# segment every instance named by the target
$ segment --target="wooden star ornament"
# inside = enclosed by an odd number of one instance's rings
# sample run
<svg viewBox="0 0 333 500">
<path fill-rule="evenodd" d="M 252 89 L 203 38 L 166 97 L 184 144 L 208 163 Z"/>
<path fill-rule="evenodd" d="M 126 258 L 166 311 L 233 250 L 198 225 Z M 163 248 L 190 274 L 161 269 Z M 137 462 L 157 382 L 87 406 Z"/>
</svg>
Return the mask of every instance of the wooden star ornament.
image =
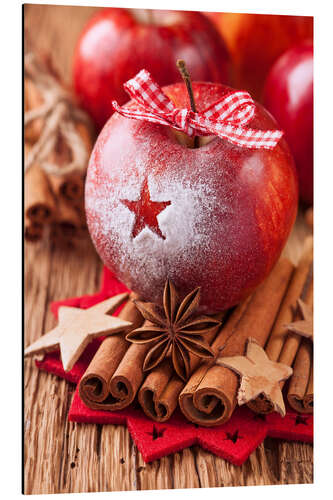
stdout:
<svg viewBox="0 0 333 500">
<path fill-rule="evenodd" d="M 59 308 L 59 321 L 56 327 L 25 349 L 24 355 L 29 356 L 56 350 L 60 348 L 61 359 L 65 371 L 69 371 L 74 365 L 90 342 L 96 337 L 116 334 L 127 329 L 133 324 L 129 322 L 110 315 L 128 298 L 128 293 L 122 293 L 95 305 L 87 309 L 82 309 L 74 307 L 63 306 Z"/>
<path fill-rule="evenodd" d="M 246 356 L 220 357 L 216 360 L 216 364 L 226 367 L 236 372 L 241 378 L 241 382 L 237 397 L 238 405 L 243 405 L 256 398 L 262 393 L 271 401 L 274 406 L 274 410 L 278 412 L 281 416 L 285 416 L 286 412 L 282 394 L 279 382 L 283 381 L 289 378 L 293 371 L 290 367 L 281 363 L 271 361 L 262 347 L 252 338 L 248 338 Z"/>
<path fill-rule="evenodd" d="M 304 302 L 299 298 L 297 302 L 298 307 L 298 311 L 303 319 L 290 323 L 284 326 L 289 330 L 313 341 L 313 312 L 311 308 Z"/>
</svg>

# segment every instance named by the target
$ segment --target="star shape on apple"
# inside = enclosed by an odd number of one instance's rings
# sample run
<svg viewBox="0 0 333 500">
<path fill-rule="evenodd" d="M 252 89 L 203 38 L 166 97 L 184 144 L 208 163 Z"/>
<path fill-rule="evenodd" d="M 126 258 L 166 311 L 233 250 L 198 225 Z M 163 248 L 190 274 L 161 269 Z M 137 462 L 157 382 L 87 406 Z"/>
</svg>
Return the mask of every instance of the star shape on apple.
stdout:
<svg viewBox="0 0 333 500">
<path fill-rule="evenodd" d="M 171 204 L 171 201 L 159 201 L 159 202 L 151 200 L 147 177 L 145 178 L 140 191 L 139 200 L 133 201 L 124 199 L 120 200 L 129 210 L 135 214 L 135 220 L 132 231 L 132 237 L 134 238 L 146 227 L 147 227 L 161 238 L 165 240 L 165 237 L 160 230 L 157 217 L 165 208 Z"/>
<path fill-rule="evenodd" d="M 284 325 L 288 330 L 309 339 L 313 341 L 313 311 L 305 302 L 300 299 L 298 299 L 297 303 L 299 312 L 302 318 L 303 319 Z"/>
<path fill-rule="evenodd" d="M 56 350 L 60 348 L 61 358 L 64 370 L 67 372 L 72 368 L 90 342 L 96 337 L 115 334 L 123 331 L 130 327 L 131 323 L 110 315 L 128 298 L 128 293 L 122 293 L 97 304 L 87 309 L 81 309 L 76 307 L 60 306 L 58 314 L 59 321 L 56 327 L 44 335 L 24 350 L 24 355 L 29 356 Z"/>
<path fill-rule="evenodd" d="M 262 393 L 271 401 L 274 406 L 274 410 L 278 412 L 281 416 L 285 416 L 286 412 L 282 394 L 279 382 L 283 381 L 290 377 L 292 373 L 292 368 L 282 363 L 274 362 L 270 360 L 262 347 L 253 338 L 249 338 L 247 344 L 246 356 L 220 357 L 216 360 L 216 364 L 226 367 L 236 372 L 241 378 L 241 382 L 237 397 L 239 405 L 243 405 L 256 398 Z"/>
</svg>

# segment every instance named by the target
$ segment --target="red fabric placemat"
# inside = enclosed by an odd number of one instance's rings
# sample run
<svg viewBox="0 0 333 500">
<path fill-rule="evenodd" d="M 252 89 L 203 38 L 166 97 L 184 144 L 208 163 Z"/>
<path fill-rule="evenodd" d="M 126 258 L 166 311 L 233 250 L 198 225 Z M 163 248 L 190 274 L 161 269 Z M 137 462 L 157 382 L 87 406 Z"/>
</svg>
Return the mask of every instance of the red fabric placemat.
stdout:
<svg viewBox="0 0 333 500">
<path fill-rule="evenodd" d="M 127 425 L 132 438 L 142 455 L 144 461 L 149 462 L 196 444 L 236 465 L 241 465 L 248 457 L 267 436 L 295 441 L 313 442 L 313 415 L 299 414 L 288 407 L 286 417 L 282 418 L 276 412 L 266 416 L 257 415 L 246 407 L 237 408 L 230 420 L 225 424 L 215 427 L 208 428 L 199 426 L 187 421 L 181 412 L 177 410 L 167 423 L 156 423 L 147 417 L 136 402 L 124 410 L 116 412 L 89 409 L 81 400 L 77 388 L 75 392 L 68 416 L 69 420 L 80 423 L 111 424 Z M 36 361 L 38 368 L 54 374 L 67 380 L 77 385 L 103 339 L 101 338 L 93 341 L 86 349 L 71 371 L 65 373 L 58 352 L 47 353 L 42 361 Z M 108 269 L 104 268 L 103 273 L 101 290 L 95 294 L 72 298 L 52 303 L 51 310 L 56 317 L 60 306 L 65 305 L 76 307 L 86 308 L 117 294 L 128 290 Z M 115 314 L 119 314 L 120 308 Z"/>
</svg>

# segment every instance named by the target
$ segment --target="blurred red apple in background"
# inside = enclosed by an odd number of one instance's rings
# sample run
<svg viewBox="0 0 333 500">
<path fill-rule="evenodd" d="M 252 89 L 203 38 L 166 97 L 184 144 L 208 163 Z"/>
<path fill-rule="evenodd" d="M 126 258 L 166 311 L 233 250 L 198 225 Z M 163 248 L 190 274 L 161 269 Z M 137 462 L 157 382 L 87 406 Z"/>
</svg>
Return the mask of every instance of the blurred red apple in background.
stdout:
<svg viewBox="0 0 333 500">
<path fill-rule="evenodd" d="M 269 273 L 281 253 L 296 217 L 298 197 L 297 178 L 292 156 L 283 137 L 273 150 L 255 150 L 237 146 L 215 136 L 199 148 L 191 149 L 176 140 L 179 136 L 169 127 L 125 118 L 115 113 L 106 124 L 98 138 L 91 156 L 87 175 L 85 200 L 88 225 L 92 239 L 102 260 L 126 285 L 140 294 L 144 300 L 161 301 L 165 279 L 170 278 L 183 295 L 201 285 L 203 310 L 211 312 L 231 307 L 248 295 Z M 193 83 L 194 96 L 199 113 L 222 97 L 231 89 L 218 83 Z M 179 83 L 163 88 L 176 107 L 191 109 L 185 85 Z M 261 105 L 256 104 L 256 114 L 249 125 L 253 128 L 266 130 L 277 128 L 277 124 Z"/>
<path fill-rule="evenodd" d="M 254 99 L 260 99 L 265 79 L 273 63 L 282 53 L 293 45 L 313 36 L 313 18 L 301 16 L 267 15 L 230 13 L 206 13 L 208 17 L 214 21 L 228 46 L 233 62 L 235 74 L 235 86 L 249 91 Z"/>
<path fill-rule="evenodd" d="M 226 46 L 214 25 L 202 13 L 194 12 L 110 8 L 101 10 L 89 22 L 79 38 L 74 55 L 73 75 L 75 91 L 82 105 L 91 115 L 100 128 L 113 112 L 111 103 L 114 98 L 122 105 L 129 99 L 121 85 L 143 68 L 147 69 L 160 84 L 164 85 L 182 80 L 175 64 L 177 59 L 185 59 L 189 70 L 193 79 L 232 84 L 230 59 Z"/>
<path fill-rule="evenodd" d="M 266 107 L 274 116 L 285 133 L 286 139 L 293 153 L 299 177 L 300 198 L 308 204 L 313 204 L 313 46 L 311 42 L 305 42 L 288 50 L 276 61 L 267 78 L 264 91 L 264 102 Z"/>
</svg>

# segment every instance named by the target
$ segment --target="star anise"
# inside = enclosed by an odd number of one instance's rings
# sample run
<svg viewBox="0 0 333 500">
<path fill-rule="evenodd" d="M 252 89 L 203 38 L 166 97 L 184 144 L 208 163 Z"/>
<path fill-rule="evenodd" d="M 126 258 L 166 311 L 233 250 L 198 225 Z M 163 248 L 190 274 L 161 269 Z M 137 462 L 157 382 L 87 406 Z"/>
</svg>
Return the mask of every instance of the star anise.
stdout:
<svg viewBox="0 0 333 500">
<path fill-rule="evenodd" d="M 164 288 L 163 301 L 163 308 L 154 303 L 135 301 L 136 306 L 146 320 L 144 326 L 129 333 L 125 338 L 130 342 L 142 344 L 151 343 L 152 345 L 145 358 L 143 366 L 144 371 L 151 370 L 162 362 L 169 353 L 176 373 L 184 380 L 188 379 L 190 372 L 190 353 L 205 359 L 214 357 L 214 353 L 205 339 L 205 334 L 219 325 L 220 321 L 208 316 L 194 316 L 200 301 L 200 287 L 196 288 L 180 302 L 175 288 L 171 281 L 167 280 Z"/>
</svg>

